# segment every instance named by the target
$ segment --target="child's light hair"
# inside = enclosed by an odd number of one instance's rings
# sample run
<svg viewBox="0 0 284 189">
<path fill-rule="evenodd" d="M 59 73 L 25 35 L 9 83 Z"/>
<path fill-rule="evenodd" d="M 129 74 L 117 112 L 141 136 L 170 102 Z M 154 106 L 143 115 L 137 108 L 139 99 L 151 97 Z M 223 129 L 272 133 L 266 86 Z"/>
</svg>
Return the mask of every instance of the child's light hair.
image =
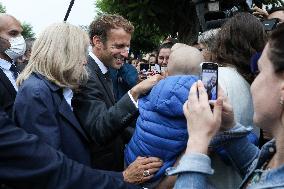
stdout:
<svg viewBox="0 0 284 189">
<path fill-rule="evenodd" d="M 196 48 L 185 44 L 177 43 L 172 47 L 168 65 L 168 74 L 171 75 L 188 75 L 186 74 L 194 75 L 198 75 L 200 72 L 200 63 L 204 61 L 204 59 L 202 53 Z"/>
</svg>

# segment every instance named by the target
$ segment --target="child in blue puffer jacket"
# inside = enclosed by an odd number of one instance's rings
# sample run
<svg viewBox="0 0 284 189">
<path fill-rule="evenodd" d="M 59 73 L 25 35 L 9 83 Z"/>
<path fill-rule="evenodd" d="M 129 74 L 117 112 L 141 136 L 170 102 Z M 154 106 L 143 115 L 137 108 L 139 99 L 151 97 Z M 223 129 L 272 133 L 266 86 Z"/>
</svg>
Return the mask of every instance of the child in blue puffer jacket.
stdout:
<svg viewBox="0 0 284 189">
<path fill-rule="evenodd" d="M 199 79 L 200 63 L 203 62 L 203 56 L 197 48 L 179 44 L 174 46 L 169 58 L 168 69 L 169 76 L 161 81 L 155 86 L 153 88 L 149 94 L 139 99 L 138 103 L 140 115 L 137 120 L 135 132 L 125 150 L 125 162 L 127 166 L 135 160 L 139 156 L 149 156 L 158 157 L 162 159 L 164 163 L 160 169 L 155 175 L 151 181 L 156 181 L 163 176 L 167 168 L 173 166 L 178 156 L 182 153 L 186 146 L 188 138 L 186 120 L 183 113 L 183 103 L 187 100 L 189 91 L 193 83 Z M 219 149 L 221 155 L 222 159 L 226 159 L 223 149 Z"/>
</svg>

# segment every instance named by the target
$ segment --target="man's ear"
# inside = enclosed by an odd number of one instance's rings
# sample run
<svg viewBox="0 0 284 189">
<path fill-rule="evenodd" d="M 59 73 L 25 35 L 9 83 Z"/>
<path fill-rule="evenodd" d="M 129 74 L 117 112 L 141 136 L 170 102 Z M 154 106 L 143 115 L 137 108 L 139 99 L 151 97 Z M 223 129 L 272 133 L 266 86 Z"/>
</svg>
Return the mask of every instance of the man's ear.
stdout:
<svg viewBox="0 0 284 189">
<path fill-rule="evenodd" d="M 103 44 L 100 37 L 98 36 L 94 36 L 92 39 L 92 43 L 93 43 L 95 47 L 101 49 Z"/>
<path fill-rule="evenodd" d="M 10 46 L 9 40 L 8 40 L 4 38 L 3 39 L 0 35 L 0 53 L 2 53 L 9 48 L 10 48 L 11 44 Z"/>
</svg>

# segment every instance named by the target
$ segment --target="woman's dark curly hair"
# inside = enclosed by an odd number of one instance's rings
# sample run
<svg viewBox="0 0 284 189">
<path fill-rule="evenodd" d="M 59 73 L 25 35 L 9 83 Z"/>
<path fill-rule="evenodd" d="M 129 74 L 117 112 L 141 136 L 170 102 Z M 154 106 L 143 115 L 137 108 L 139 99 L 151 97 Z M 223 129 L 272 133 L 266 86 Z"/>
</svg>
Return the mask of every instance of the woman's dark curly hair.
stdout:
<svg viewBox="0 0 284 189">
<path fill-rule="evenodd" d="M 225 66 L 234 66 L 243 77 L 250 83 L 253 81 L 253 75 L 250 70 L 250 60 L 253 55 L 257 52 L 261 52 L 266 44 L 267 36 L 265 32 L 264 28 L 261 22 L 254 16 L 248 13 L 239 13 L 234 16 L 226 21 L 219 32 L 216 37 L 216 45 L 213 51 L 216 54 L 217 62 Z"/>
</svg>

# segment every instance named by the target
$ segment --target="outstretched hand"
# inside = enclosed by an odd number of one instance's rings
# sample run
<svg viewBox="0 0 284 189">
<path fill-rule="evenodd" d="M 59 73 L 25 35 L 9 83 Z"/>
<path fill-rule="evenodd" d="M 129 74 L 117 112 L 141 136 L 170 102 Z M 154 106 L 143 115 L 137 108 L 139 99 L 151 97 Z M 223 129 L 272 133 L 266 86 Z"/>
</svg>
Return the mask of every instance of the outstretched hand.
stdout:
<svg viewBox="0 0 284 189">
<path fill-rule="evenodd" d="M 164 78 L 164 77 L 159 74 L 157 74 L 152 76 L 151 76 L 148 78 L 142 81 L 135 86 L 130 90 L 130 92 L 134 99 L 137 101 L 138 97 L 141 95 L 145 94 L 152 89 L 153 86 L 157 84 L 160 80 Z"/>
</svg>

